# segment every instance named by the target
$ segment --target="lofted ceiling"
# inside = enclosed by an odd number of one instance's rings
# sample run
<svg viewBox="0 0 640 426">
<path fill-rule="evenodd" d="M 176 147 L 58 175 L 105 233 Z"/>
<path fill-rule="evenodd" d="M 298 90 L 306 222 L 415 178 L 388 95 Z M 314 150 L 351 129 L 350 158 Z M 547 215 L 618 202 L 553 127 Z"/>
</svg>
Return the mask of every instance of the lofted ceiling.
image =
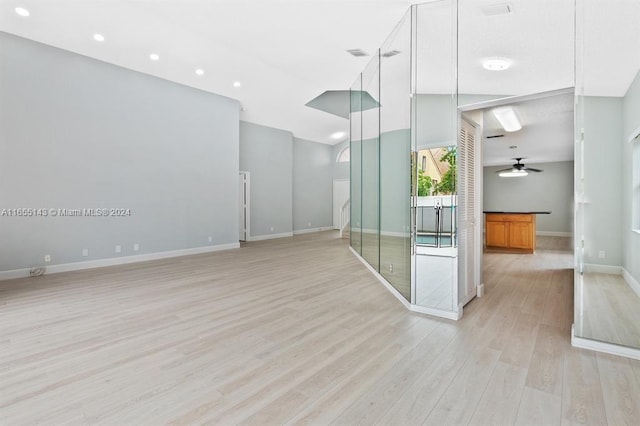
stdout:
<svg viewBox="0 0 640 426">
<path fill-rule="evenodd" d="M 347 120 L 304 105 L 327 90 L 347 90 L 372 57 L 353 57 L 346 49 L 360 49 L 372 55 L 383 44 L 414 1 L 404 0 L 0 0 L 0 30 L 138 71 L 239 100 L 242 106 L 241 119 L 291 131 L 296 137 L 331 144 L 339 142 L 330 135 L 349 129 Z M 430 42 L 421 44 L 422 54 L 418 63 L 420 93 L 446 93 L 455 83 L 462 93 L 515 95 L 555 89 L 574 85 L 573 39 L 575 32 L 573 16 L 574 0 L 459 0 L 459 56 L 458 81 L 452 81 L 451 46 L 439 42 L 438 34 L 452 30 L 453 21 L 446 2 L 430 2 L 417 20 L 419 36 Z M 578 17 L 578 35 L 584 38 L 584 89 L 587 94 L 602 96 L 623 96 L 640 66 L 640 40 L 635 29 L 640 17 L 640 0 L 584 0 L 586 5 Z M 513 67 L 507 71 L 495 72 L 484 70 L 480 64 L 486 56 L 503 56 L 513 60 Z M 487 15 L 485 6 L 509 3 L 512 13 L 505 15 Z M 14 11 L 17 6 L 30 10 L 30 17 L 19 17 Z M 94 33 L 105 35 L 103 43 L 93 40 Z M 159 55 L 158 62 L 148 59 L 151 52 Z M 202 69 L 205 73 L 197 75 L 195 69 Z"/>
</svg>

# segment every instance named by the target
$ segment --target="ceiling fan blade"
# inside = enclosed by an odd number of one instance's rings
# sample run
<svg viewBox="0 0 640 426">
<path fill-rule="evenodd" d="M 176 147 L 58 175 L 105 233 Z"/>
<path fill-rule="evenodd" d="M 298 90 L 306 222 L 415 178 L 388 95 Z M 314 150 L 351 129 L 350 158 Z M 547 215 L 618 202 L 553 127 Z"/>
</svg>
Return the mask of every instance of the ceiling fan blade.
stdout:
<svg viewBox="0 0 640 426">
<path fill-rule="evenodd" d="M 514 169 L 515 168 L 511 167 L 509 168 L 498 170 L 494 173 L 497 173 L 504 172 L 513 171 Z"/>
<path fill-rule="evenodd" d="M 544 170 L 534 168 L 524 167 L 523 170 L 525 170 L 529 172 L 541 172 Z"/>
</svg>

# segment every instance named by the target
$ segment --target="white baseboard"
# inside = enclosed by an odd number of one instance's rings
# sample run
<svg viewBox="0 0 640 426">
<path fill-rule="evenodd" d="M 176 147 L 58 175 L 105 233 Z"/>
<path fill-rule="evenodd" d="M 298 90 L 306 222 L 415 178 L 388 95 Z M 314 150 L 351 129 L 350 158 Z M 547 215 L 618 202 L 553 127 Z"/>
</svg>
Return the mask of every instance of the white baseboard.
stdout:
<svg viewBox="0 0 640 426">
<path fill-rule="evenodd" d="M 626 269 L 622 268 L 622 275 L 624 279 L 634 292 L 640 297 L 640 284 Z"/>
<path fill-rule="evenodd" d="M 293 234 L 296 235 L 311 233 L 327 231 L 335 229 L 332 227 L 334 226 L 329 226 L 325 227 L 311 228 L 306 229 L 296 230 L 293 231 Z"/>
<path fill-rule="evenodd" d="M 458 321 L 462 316 L 462 307 L 459 307 L 458 312 L 447 311 L 438 309 L 428 308 L 416 305 L 409 305 L 409 311 L 416 312 L 438 317 Z"/>
<path fill-rule="evenodd" d="M 576 336 L 575 333 L 575 325 L 573 323 L 571 333 L 571 345 L 574 347 L 620 356 L 633 359 L 640 360 L 640 350 L 634 348 L 588 339 Z"/>
<path fill-rule="evenodd" d="M 436 309 L 422 307 L 417 305 L 414 305 L 407 301 L 403 295 L 390 284 L 386 280 L 383 276 L 376 271 L 370 264 L 351 247 L 349 248 L 356 258 L 362 262 L 367 268 L 389 292 L 399 300 L 408 310 L 429 315 L 447 319 L 456 320 L 460 319 L 462 315 L 462 309 L 460 306 L 458 312 L 454 312 Z"/>
<path fill-rule="evenodd" d="M 292 237 L 293 236 L 293 232 L 285 232 L 287 233 L 271 234 L 255 236 L 250 236 L 248 240 L 249 241 L 259 241 L 273 239 Z"/>
<path fill-rule="evenodd" d="M 564 232 L 544 231 L 536 231 L 536 235 L 538 236 L 542 236 L 563 237 L 572 237 L 574 233 L 570 232 Z"/>
<path fill-rule="evenodd" d="M 599 273 L 617 275 L 621 275 L 623 269 L 619 266 L 602 265 L 596 264 L 584 264 L 584 268 L 585 272 L 590 273 Z"/>
<path fill-rule="evenodd" d="M 222 245 L 208 246 L 186 249 L 168 251 L 129 256 L 102 259 L 80 262 L 52 265 L 47 265 L 45 274 L 50 274 L 90 269 L 134 263 L 177 257 L 206 253 L 239 248 L 239 243 L 231 243 Z M 30 268 L 5 271 L 0 271 L 0 280 L 29 277 Z"/>
</svg>

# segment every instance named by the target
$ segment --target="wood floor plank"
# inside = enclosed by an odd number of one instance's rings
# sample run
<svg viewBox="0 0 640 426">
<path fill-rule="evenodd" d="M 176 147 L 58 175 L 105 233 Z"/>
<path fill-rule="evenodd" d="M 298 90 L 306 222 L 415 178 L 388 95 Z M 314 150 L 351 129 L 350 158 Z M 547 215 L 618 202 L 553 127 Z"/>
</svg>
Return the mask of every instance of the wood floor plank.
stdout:
<svg viewBox="0 0 640 426">
<path fill-rule="evenodd" d="M 526 385 L 532 388 L 556 395 L 562 395 L 564 360 L 564 353 L 569 348 L 569 344 L 563 336 L 563 330 L 552 326 L 541 324 L 536 337 L 536 341 L 531 361 L 529 365 Z"/>
<path fill-rule="evenodd" d="M 632 425 L 637 424 L 640 417 L 640 385 L 637 381 L 630 360 L 605 354 L 597 354 L 596 357 L 605 406 L 607 420 L 609 424 L 619 424 Z"/>
<path fill-rule="evenodd" d="M 602 425 L 607 424 L 606 414 L 595 352 L 576 350 L 566 350 L 565 359 L 563 395 L 563 410 L 562 425 Z"/>
<path fill-rule="evenodd" d="M 559 425 L 561 422 L 561 406 L 562 404 L 561 397 L 557 396 L 525 386 L 522 396 L 515 425 L 529 426 L 532 425 Z"/>
<path fill-rule="evenodd" d="M 492 373 L 488 383 L 474 413 L 469 422 L 472 425 L 509 425 L 515 422 L 520 404 L 527 374 L 527 369 L 502 362 L 498 362 Z"/>
</svg>

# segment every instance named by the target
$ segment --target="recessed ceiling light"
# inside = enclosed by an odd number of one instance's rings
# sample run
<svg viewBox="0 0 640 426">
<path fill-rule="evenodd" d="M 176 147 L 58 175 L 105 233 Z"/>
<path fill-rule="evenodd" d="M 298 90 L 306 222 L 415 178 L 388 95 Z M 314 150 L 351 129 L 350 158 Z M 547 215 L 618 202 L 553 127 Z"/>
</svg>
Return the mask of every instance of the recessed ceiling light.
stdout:
<svg viewBox="0 0 640 426">
<path fill-rule="evenodd" d="M 154 53 L 153 53 L 149 55 L 149 58 L 153 61 L 158 61 L 160 58 L 158 54 Z"/>
<path fill-rule="evenodd" d="M 338 131 L 340 132 L 336 132 L 331 135 L 331 138 L 337 140 L 342 138 L 346 136 L 346 132 L 342 131 Z"/>
<path fill-rule="evenodd" d="M 507 59 L 503 58 L 488 58 L 483 61 L 483 67 L 488 70 L 495 71 L 500 71 L 508 69 L 511 65 L 511 61 Z"/>
<path fill-rule="evenodd" d="M 204 75 L 204 70 L 202 69 L 196 69 L 195 72 L 198 76 L 200 76 Z"/>
<path fill-rule="evenodd" d="M 93 39 L 98 42 L 102 42 L 106 39 L 105 38 L 102 34 L 97 33 L 93 35 Z"/>
<path fill-rule="evenodd" d="M 238 88 L 241 87 L 241 83 L 239 81 L 235 81 L 233 84 L 233 88 L 234 87 Z"/>
<path fill-rule="evenodd" d="M 16 7 L 15 10 L 16 14 L 20 15 L 21 16 L 26 17 L 30 16 L 30 12 L 26 9 L 21 7 Z"/>
</svg>

